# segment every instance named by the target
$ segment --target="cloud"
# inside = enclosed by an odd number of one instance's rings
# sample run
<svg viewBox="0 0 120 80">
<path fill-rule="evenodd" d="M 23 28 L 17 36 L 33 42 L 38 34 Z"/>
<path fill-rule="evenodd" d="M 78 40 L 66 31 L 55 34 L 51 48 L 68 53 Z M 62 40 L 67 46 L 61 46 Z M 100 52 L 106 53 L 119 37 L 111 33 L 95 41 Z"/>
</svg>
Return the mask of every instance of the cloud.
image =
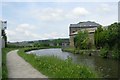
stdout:
<svg viewBox="0 0 120 80">
<path fill-rule="evenodd" d="M 106 3 L 103 3 L 101 4 L 100 5 L 97 9 L 97 12 L 105 14 L 103 13 L 109 13 L 111 11 L 113 7 Z"/>
<path fill-rule="evenodd" d="M 12 21 L 10 22 L 11 26 L 16 26 L 16 27 L 9 29 L 7 29 L 8 42 L 9 41 L 16 41 L 31 40 L 35 40 L 35 39 L 39 40 L 44 39 L 48 39 L 61 38 L 68 37 L 67 32 L 68 30 L 66 29 L 69 29 L 64 27 L 68 27 L 69 23 L 66 23 L 70 20 L 74 20 L 76 18 L 82 17 L 88 15 L 90 12 L 86 9 L 82 7 L 75 7 L 71 9 L 53 8 L 55 7 L 51 8 L 47 7 L 48 8 L 38 8 L 38 6 L 35 10 L 35 8 L 29 8 L 21 10 L 15 11 L 18 13 L 18 17 L 20 14 L 20 18 L 23 20 L 22 22 L 19 23 L 21 23 L 23 24 L 18 24 L 18 23 L 14 25 L 13 23 L 17 23 L 15 22 L 11 23 Z M 30 22 L 22 23 L 23 22 L 23 21 L 25 22 L 23 19 L 29 19 L 34 20 L 33 23 L 28 23 Z M 46 30 L 44 31 L 38 32 L 40 31 L 38 30 Z M 36 22 L 40 22 L 40 24 L 38 23 Z M 62 28 L 64 29 L 60 29 L 60 27 Z M 33 24 L 35 25 L 30 25 Z M 42 27 L 37 27 L 40 26 Z M 58 28 L 59 30 L 56 29 Z M 49 20 L 49 24 L 48 22 Z M 58 26 L 55 26 L 56 25 Z"/>
<path fill-rule="evenodd" d="M 111 10 L 110 7 L 110 5 L 106 4 L 101 4 L 101 8 L 103 11 L 107 11 L 107 12 Z"/>
<path fill-rule="evenodd" d="M 81 16 L 89 14 L 89 13 L 85 8 L 77 7 L 75 8 L 74 8 L 72 12 L 73 12 L 73 15 Z"/>
<path fill-rule="evenodd" d="M 60 38 L 64 38 L 65 36 L 65 34 L 61 34 L 57 32 L 52 32 L 50 33 L 45 33 L 44 36 L 46 39 L 51 39 Z"/>
<path fill-rule="evenodd" d="M 16 41 L 27 40 L 28 38 L 28 40 L 32 39 L 41 38 L 40 36 L 35 34 L 34 31 L 36 27 L 32 25 L 28 24 L 21 24 L 19 25 L 15 28 L 11 30 L 6 30 L 6 31 L 8 38 L 9 41 Z"/>
<path fill-rule="evenodd" d="M 17 26 L 15 30 L 19 32 L 21 32 L 30 31 L 35 29 L 35 26 L 28 24 L 21 24 Z"/>
<path fill-rule="evenodd" d="M 113 0 L 3 0 L 3 2 L 113 2 Z M 120 0 L 114 0 L 114 2 L 118 2 Z"/>
<path fill-rule="evenodd" d="M 50 19 L 55 20 L 61 20 L 64 15 L 64 14 L 62 9 L 50 8 L 44 8 L 42 9 L 30 10 L 30 12 L 31 16 L 32 16 L 37 19 L 45 21 L 52 20 Z"/>
<path fill-rule="evenodd" d="M 29 13 L 31 17 L 42 21 L 58 21 L 74 18 L 79 17 L 82 16 L 80 17 L 88 15 L 90 12 L 86 9 L 82 7 L 76 7 L 70 10 L 61 9 L 57 8 L 51 8 L 47 7 L 49 8 L 35 9 L 31 9 Z"/>
<path fill-rule="evenodd" d="M 34 33 L 36 32 L 32 30 L 35 30 L 36 27 L 34 26 L 33 28 L 33 25 L 27 24 L 22 24 L 18 25 L 15 29 L 10 30 L 6 30 L 7 35 L 8 37 L 8 41 L 22 41 L 35 40 L 48 39 L 53 39 L 61 37 L 61 38 L 65 36 L 65 34 L 61 34 L 56 32 L 46 33 L 42 34 L 38 33 L 40 34 Z"/>
</svg>

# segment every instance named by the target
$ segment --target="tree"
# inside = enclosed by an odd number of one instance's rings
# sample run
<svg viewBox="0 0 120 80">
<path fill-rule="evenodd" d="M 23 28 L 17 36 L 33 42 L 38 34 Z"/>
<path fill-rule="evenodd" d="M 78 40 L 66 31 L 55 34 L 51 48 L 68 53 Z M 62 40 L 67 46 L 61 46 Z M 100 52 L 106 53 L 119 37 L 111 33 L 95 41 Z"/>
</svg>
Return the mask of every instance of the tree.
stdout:
<svg viewBox="0 0 120 80">
<path fill-rule="evenodd" d="M 88 49 L 88 41 L 89 43 L 88 32 L 86 31 L 79 31 L 77 35 L 76 35 L 74 39 L 75 47 L 75 48 L 80 49 Z"/>
<path fill-rule="evenodd" d="M 111 24 L 108 28 L 109 35 L 109 39 L 108 44 L 109 42 L 109 46 L 112 50 L 112 48 L 116 43 L 119 43 L 119 40 L 120 38 L 118 38 L 120 35 L 119 34 L 119 30 L 118 32 L 120 25 L 119 27 L 118 23 L 113 23 L 115 24 Z"/>
<path fill-rule="evenodd" d="M 97 30 L 95 32 L 94 36 L 95 44 L 96 48 L 101 48 L 101 50 L 103 50 L 102 56 L 103 54 L 104 56 L 104 51 L 108 50 L 107 49 L 111 51 L 113 56 L 114 57 L 120 59 L 120 23 L 114 23 L 110 25 L 109 24 L 108 29 L 104 29 L 104 30 L 100 28 L 102 27 L 97 28 Z"/>
<path fill-rule="evenodd" d="M 98 48 L 100 48 L 102 44 L 102 40 L 101 42 L 102 38 L 102 35 L 101 34 L 103 30 L 102 26 L 100 26 L 96 29 L 98 30 L 95 30 L 94 39 L 95 46 Z"/>
</svg>

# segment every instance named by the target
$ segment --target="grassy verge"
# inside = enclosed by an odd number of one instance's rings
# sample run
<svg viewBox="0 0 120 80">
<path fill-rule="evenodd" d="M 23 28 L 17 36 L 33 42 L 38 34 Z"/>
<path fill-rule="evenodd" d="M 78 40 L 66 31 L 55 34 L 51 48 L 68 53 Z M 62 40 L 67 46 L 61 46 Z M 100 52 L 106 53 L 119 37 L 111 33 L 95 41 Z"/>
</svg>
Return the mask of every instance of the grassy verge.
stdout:
<svg viewBox="0 0 120 80">
<path fill-rule="evenodd" d="M 90 55 L 94 56 L 92 55 L 96 56 L 99 56 L 100 50 L 93 49 L 81 50 L 73 48 L 63 48 L 62 51 L 69 52 L 76 54 L 82 54 L 92 56 Z"/>
<path fill-rule="evenodd" d="M 75 48 L 62 48 L 62 51 L 68 52 L 75 53 Z"/>
<path fill-rule="evenodd" d="M 74 64 L 70 61 L 72 60 L 68 58 L 67 60 L 62 60 L 58 58 L 55 56 L 39 56 L 39 57 L 32 54 L 25 54 L 26 49 L 20 49 L 18 52 L 18 54 L 22 57 L 28 62 L 35 68 L 42 73 L 50 78 L 93 78 L 97 77 L 97 74 L 93 71 L 90 69 L 86 67 L 81 65 Z"/>
<path fill-rule="evenodd" d="M 8 73 L 6 63 L 6 56 L 8 52 L 15 49 L 16 48 L 3 48 L 2 51 L 2 79 L 4 80 L 8 78 Z"/>
</svg>

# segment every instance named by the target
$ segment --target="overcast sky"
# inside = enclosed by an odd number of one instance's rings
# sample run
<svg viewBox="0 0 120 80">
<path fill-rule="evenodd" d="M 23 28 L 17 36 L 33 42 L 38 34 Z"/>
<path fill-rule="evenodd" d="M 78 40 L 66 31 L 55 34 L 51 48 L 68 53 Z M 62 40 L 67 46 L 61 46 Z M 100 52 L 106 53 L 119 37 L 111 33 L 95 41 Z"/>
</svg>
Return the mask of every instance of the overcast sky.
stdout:
<svg viewBox="0 0 120 80">
<path fill-rule="evenodd" d="M 5 2 L 2 2 L 2 14 L 0 14 L 0 19 L 5 20 L 7 20 L 8 24 L 7 23 L 7 28 L 6 32 L 8 37 L 8 41 L 25 41 L 46 39 L 65 38 L 69 38 L 69 25 L 75 23 L 77 23 L 83 21 L 94 21 L 104 26 L 109 25 L 113 23 L 118 21 L 118 3 L 116 2 L 21 2 L 18 0 L 20 2 L 15 2 L 15 0 L 12 2 L 5 0 Z"/>
</svg>

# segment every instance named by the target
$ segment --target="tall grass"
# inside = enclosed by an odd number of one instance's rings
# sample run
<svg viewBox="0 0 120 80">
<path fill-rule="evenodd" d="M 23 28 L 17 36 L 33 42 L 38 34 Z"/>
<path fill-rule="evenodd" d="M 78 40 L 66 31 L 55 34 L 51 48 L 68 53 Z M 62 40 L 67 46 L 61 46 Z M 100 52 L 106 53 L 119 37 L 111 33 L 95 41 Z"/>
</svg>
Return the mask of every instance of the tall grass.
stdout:
<svg viewBox="0 0 120 80">
<path fill-rule="evenodd" d="M 75 64 L 70 61 L 72 60 L 68 58 L 67 60 L 62 60 L 55 56 L 36 56 L 32 54 L 27 54 L 23 51 L 25 51 L 25 49 L 20 49 L 18 52 L 18 54 L 22 57 L 28 62 L 35 68 L 39 71 L 42 72 L 42 73 L 50 78 L 93 78 L 97 77 L 97 74 L 95 72 L 88 68 L 84 66 Z"/>
</svg>

